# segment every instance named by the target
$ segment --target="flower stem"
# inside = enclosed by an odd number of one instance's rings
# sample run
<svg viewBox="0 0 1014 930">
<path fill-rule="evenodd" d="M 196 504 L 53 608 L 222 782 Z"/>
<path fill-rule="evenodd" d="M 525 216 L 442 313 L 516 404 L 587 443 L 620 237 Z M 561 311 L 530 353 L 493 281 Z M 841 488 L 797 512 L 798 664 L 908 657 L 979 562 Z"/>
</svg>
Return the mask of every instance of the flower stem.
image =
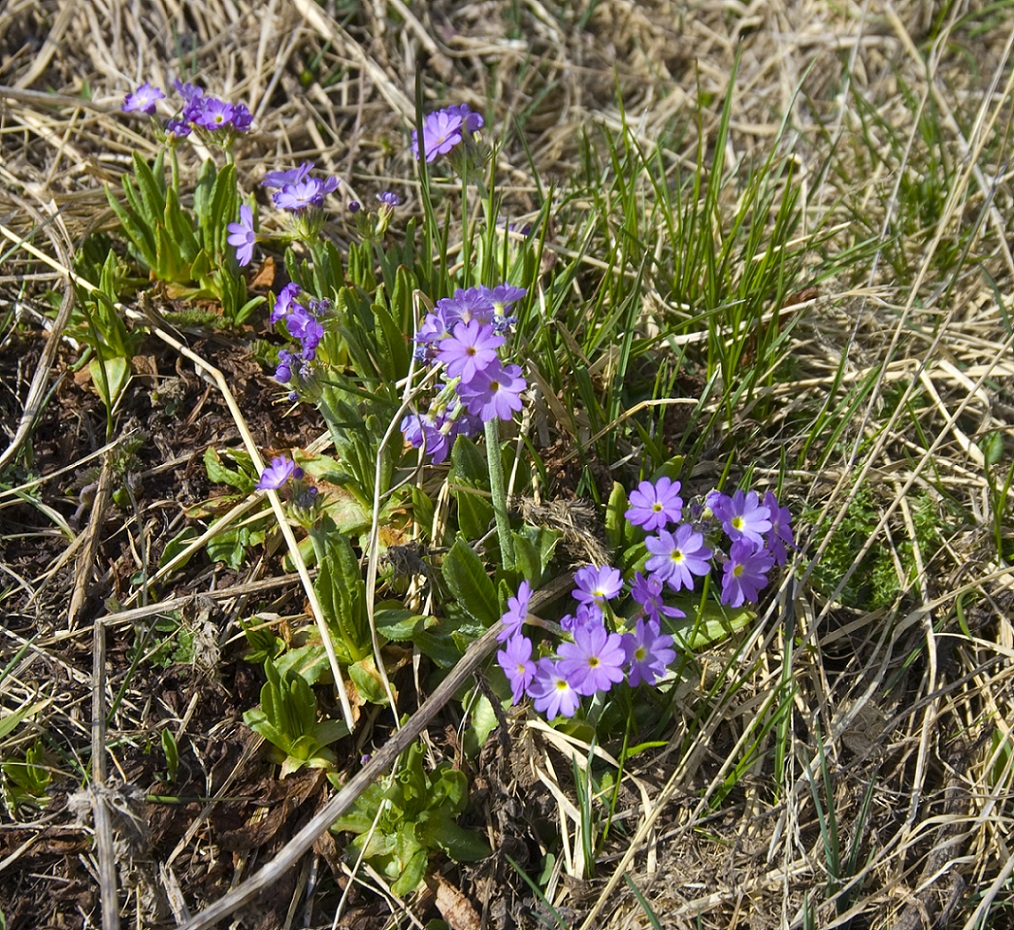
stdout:
<svg viewBox="0 0 1014 930">
<path fill-rule="evenodd" d="M 488 467 L 492 500 L 501 552 L 502 568 L 507 571 L 513 570 L 516 558 L 506 504 L 506 493 L 499 440 L 498 419 L 494 417 L 484 424 Z"/>
</svg>

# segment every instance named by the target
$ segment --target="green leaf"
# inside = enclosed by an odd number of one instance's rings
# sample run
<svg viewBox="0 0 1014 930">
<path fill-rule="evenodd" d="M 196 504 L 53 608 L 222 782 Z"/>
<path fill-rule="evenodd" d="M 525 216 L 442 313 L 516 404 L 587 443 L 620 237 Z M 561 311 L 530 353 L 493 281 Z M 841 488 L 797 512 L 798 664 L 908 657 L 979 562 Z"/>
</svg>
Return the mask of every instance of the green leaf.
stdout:
<svg viewBox="0 0 1014 930">
<path fill-rule="evenodd" d="M 11 713 L 0 716 L 0 738 L 3 738 L 13 731 L 22 721 L 29 717 L 33 716 L 40 710 L 49 704 L 51 700 L 47 699 L 24 706 L 18 710 Z"/>
<path fill-rule="evenodd" d="M 239 468 L 231 469 L 226 466 L 219 452 L 212 447 L 207 447 L 204 456 L 204 463 L 209 479 L 212 483 L 223 483 L 235 488 L 244 494 L 252 493 L 256 485 L 256 479 L 253 474 L 252 460 L 246 450 L 227 450 L 227 454 L 236 461 Z"/>
<path fill-rule="evenodd" d="M 371 653 L 372 643 L 365 601 L 365 583 L 357 560 L 348 540 L 338 532 L 333 522 L 327 519 L 310 532 L 320 568 L 314 587 L 320 601 L 325 617 L 338 635 L 335 645 L 344 662 L 351 663 Z"/>
<path fill-rule="evenodd" d="M 609 547 L 615 551 L 621 551 L 628 526 L 624 513 L 628 508 L 627 495 L 623 485 L 615 481 L 607 505 L 605 515 L 605 524 L 606 540 Z"/>
<path fill-rule="evenodd" d="M 94 357 L 89 364 L 89 371 L 93 384 L 106 407 L 112 409 L 125 389 L 131 373 L 131 367 L 128 360 L 119 356 L 107 358 Z"/>
<path fill-rule="evenodd" d="M 432 778 L 427 778 L 426 809 L 431 810 L 440 809 L 451 815 L 457 815 L 464 811 L 468 798 L 468 780 L 464 772 L 454 768 L 450 762 L 439 764 Z"/>
<path fill-rule="evenodd" d="M 180 203 L 177 193 L 170 189 L 166 195 L 163 225 L 167 234 L 167 248 L 171 253 L 173 267 L 182 269 L 193 262 L 200 250 L 200 245 L 193 231 L 193 222 L 190 216 Z M 190 280 L 197 279 L 194 275 Z"/>
<path fill-rule="evenodd" d="M 348 728 L 343 720 L 328 720 L 322 721 L 315 726 L 313 733 L 313 737 L 320 746 L 327 746 L 336 741 L 350 734 Z"/>
<path fill-rule="evenodd" d="M 484 837 L 476 831 L 463 828 L 447 815 L 424 815 L 420 820 L 417 831 L 424 845 L 431 848 L 437 847 L 452 859 L 459 862 L 474 862 L 489 857 L 492 851 Z"/>
<path fill-rule="evenodd" d="M 105 188 L 108 203 L 119 220 L 124 231 L 131 243 L 137 256 L 148 269 L 154 268 L 156 264 L 155 238 L 152 227 L 142 220 L 128 199 L 128 208 L 124 207 L 113 194 L 108 183 Z M 125 179 L 125 188 L 130 182 Z"/>
<path fill-rule="evenodd" d="M 166 759 L 167 773 L 169 781 L 175 781 L 178 770 L 179 759 L 178 752 L 178 748 L 174 737 L 170 729 L 166 728 L 161 731 L 160 742 Z"/>
<path fill-rule="evenodd" d="M 401 865 L 401 875 L 391 885 L 392 892 L 399 896 L 404 896 L 412 892 L 422 881 L 428 862 L 428 853 L 415 836 L 414 824 L 407 824 L 397 833 L 397 858 Z"/>
<path fill-rule="evenodd" d="M 330 672 L 330 667 L 324 646 L 312 643 L 292 649 L 279 658 L 275 659 L 275 666 L 283 677 L 290 673 L 299 675 L 310 685 L 316 684 L 322 676 Z"/>
<path fill-rule="evenodd" d="M 425 617 L 400 607 L 378 607 L 374 611 L 374 619 L 378 633 L 388 640 L 399 642 L 410 640 L 417 631 L 427 625 L 436 622 L 431 618 Z"/>
<path fill-rule="evenodd" d="M 463 702 L 469 709 L 469 719 L 463 742 L 466 756 L 474 758 L 485 743 L 491 732 L 497 728 L 498 720 L 491 703 L 485 695 L 481 695 L 475 700 Z"/>
<path fill-rule="evenodd" d="M 371 829 L 379 806 L 384 802 L 385 788 L 382 782 L 374 782 L 365 789 L 351 809 L 336 819 L 329 828 L 332 833 L 350 832 L 362 835 L 368 833 Z"/>
<path fill-rule="evenodd" d="M 380 352 L 379 366 L 381 375 L 389 381 L 393 382 L 405 376 L 408 371 L 410 356 L 406 334 L 394 320 L 386 306 L 378 300 L 372 307 L 376 327 L 375 336 Z"/>
<path fill-rule="evenodd" d="M 700 609 L 699 614 L 691 608 L 686 619 L 675 621 L 683 627 L 672 631 L 675 643 L 678 649 L 694 653 L 711 645 L 726 640 L 734 633 L 746 627 L 757 618 L 756 611 L 747 608 L 727 609 L 709 601 Z"/>
<path fill-rule="evenodd" d="M 136 151 L 132 153 L 132 160 L 141 209 L 138 211 L 151 228 L 161 221 L 165 207 L 167 194 L 164 167 L 164 150 L 161 150 L 155 160 L 153 166 L 149 166 L 143 157 Z"/>
<path fill-rule="evenodd" d="M 375 662 L 373 656 L 367 656 L 355 663 L 348 666 L 348 672 L 350 677 L 355 684 L 361 696 L 371 703 L 384 706 L 389 703 L 388 697 Z"/>
<path fill-rule="evenodd" d="M 413 637 L 413 644 L 440 668 L 445 669 L 452 668 L 461 658 L 464 652 L 454 634 L 456 632 L 443 623 L 431 630 L 418 631 Z"/>
<path fill-rule="evenodd" d="M 264 529 L 254 530 L 248 527 L 242 527 L 237 529 L 221 532 L 209 539 L 205 547 L 208 558 L 215 562 L 223 562 L 236 571 L 242 568 L 249 547 L 263 543 L 265 536 Z"/>
<path fill-rule="evenodd" d="M 167 564 L 180 553 L 186 549 L 200 535 L 193 526 L 187 526 L 172 538 L 166 545 L 158 563 L 159 569 Z M 189 561 L 192 555 L 182 562 L 177 564 L 176 569 L 182 569 Z"/>
<path fill-rule="evenodd" d="M 411 490 L 412 514 L 416 523 L 428 534 L 433 526 L 434 510 L 435 510 L 433 500 L 420 488 L 413 486 Z M 433 540 L 434 544 L 439 545 L 441 541 Z"/>
<path fill-rule="evenodd" d="M 546 571 L 552 561 L 557 544 L 562 534 L 549 528 L 541 527 L 524 526 L 514 533 L 516 567 L 523 577 L 537 583 L 543 579 Z"/>
<path fill-rule="evenodd" d="M 480 623 L 488 628 L 500 618 L 500 612 L 495 589 L 479 557 L 460 535 L 443 561 L 442 572 L 448 585 L 461 607 Z"/>
<path fill-rule="evenodd" d="M 210 217 L 199 216 L 202 228 L 205 233 L 205 248 L 220 260 L 226 253 L 228 223 L 238 218 L 236 172 L 235 163 L 227 163 L 219 172 L 213 188 Z"/>
</svg>

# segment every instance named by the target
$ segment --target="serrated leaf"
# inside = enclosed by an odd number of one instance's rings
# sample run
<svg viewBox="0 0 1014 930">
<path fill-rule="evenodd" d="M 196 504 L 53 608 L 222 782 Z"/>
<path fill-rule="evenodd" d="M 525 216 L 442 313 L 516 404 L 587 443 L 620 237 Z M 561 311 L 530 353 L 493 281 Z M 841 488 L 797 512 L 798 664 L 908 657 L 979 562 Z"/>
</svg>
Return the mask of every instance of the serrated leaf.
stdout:
<svg viewBox="0 0 1014 930">
<path fill-rule="evenodd" d="M 485 569 L 480 558 L 460 535 L 443 561 L 442 574 L 460 606 L 481 624 L 488 628 L 499 619 L 500 613 L 495 588 Z"/>
</svg>

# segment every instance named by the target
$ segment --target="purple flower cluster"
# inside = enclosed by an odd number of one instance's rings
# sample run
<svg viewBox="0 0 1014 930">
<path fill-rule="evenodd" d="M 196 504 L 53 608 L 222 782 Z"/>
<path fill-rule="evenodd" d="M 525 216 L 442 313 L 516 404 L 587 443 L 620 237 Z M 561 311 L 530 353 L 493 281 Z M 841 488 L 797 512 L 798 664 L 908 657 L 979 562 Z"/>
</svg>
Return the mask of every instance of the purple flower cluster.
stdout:
<svg viewBox="0 0 1014 930">
<path fill-rule="evenodd" d="M 570 638 L 558 645 L 555 655 L 537 655 L 534 643 L 522 633 L 532 591 L 526 581 L 521 584 L 516 598 L 510 598 L 498 639 L 505 644 L 497 659 L 510 684 L 515 705 L 526 695 L 548 719 L 575 714 L 583 697 L 607 691 L 624 679 L 632 686 L 658 684 L 676 655 L 672 635 L 662 631 L 665 621 L 686 617 L 682 610 L 665 603 L 665 591 L 693 590 L 697 579 L 708 575 L 720 564 L 723 570 L 721 601 L 734 609 L 757 599 L 774 565 L 784 565 L 788 549 L 794 547 L 790 510 L 780 506 L 774 494 L 738 491 L 730 497 L 717 490 L 687 506 L 680 496 L 681 484 L 664 476 L 655 482 L 643 481 L 629 495 L 626 520 L 652 534 L 644 542 L 648 553 L 643 571 L 636 571 L 628 592 L 633 606 L 621 617 L 611 605 L 621 597 L 625 586 L 620 571 L 609 566 L 586 565 L 575 573 L 574 612 L 563 617 L 559 625 Z"/>
<path fill-rule="evenodd" d="M 316 358 L 317 349 L 325 334 L 321 321 L 331 309 L 330 301 L 307 297 L 303 303 L 299 299 L 303 292 L 298 284 L 291 283 L 283 287 L 276 300 L 270 316 L 271 323 L 277 326 L 283 324 L 288 336 L 300 344 L 298 353 L 283 349 L 279 353 L 279 363 L 275 372 L 275 379 L 286 385 L 296 386 L 308 380 L 312 372 L 311 364 Z"/>
<path fill-rule="evenodd" d="M 174 136 L 180 138 L 187 136 L 195 129 L 211 133 L 243 133 L 248 131 L 252 124 L 252 114 L 243 103 L 231 103 L 205 94 L 201 87 L 175 79 L 172 85 L 183 99 L 184 103 L 178 114 L 167 121 L 166 130 Z M 166 97 L 160 89 L 145 81 L 135 92 L 127 94 L 121 109 L 125 112 L 139 112 L 154 116 L 157 101 Z"/>
<path fill-rule="evenodd" d="M 608 566 L 587 566 L 576 572 L 573 596 L 578 604 L 575 615 L 569 615 L 560 622 L 571 638 L 558 646 L 555 656 L 533 658 L 534 644 L 522 632 L 531 593 L 529 584 L 522 581 L 517 598 L 509 598 L 508 610 L 502 617 L 503 628 L 497 637 L 506 644 L 498 653 L 498 661 L 511 686 L 514 704 L 519 703 L 526 694 L 532 698 L 535 709 L 552 719 L 559 715 L 574 716 L 581 698 L 610 691 L 614 685 L 626 680 L 634 687 L 643 682 L 651 686 L 663 677 L 667 666 L 676 656 L 671 635 L 662 632 L 656 610 L 649 610 L 642 603 L 632 622 L 633 629 L 623 633 L 611 631 L 606 619 L 607 603 L 619 595 L 623 587 L 620 571 Z"/>
<path fill-rule="evenodd" d="M 483 127 L 484 121 L 481 115 L 470 110 L 468 104 L 461 104 L 430 113 L 425 116 L 422 127 L 426 162 L 432 162 L 440 155 L 447 154 L 462 141 L 465 133 L 471 135 Z M 419 157 L 418 132 L 413 130 L 411 149 L 414 156 Z"/>
<path fill-rule="evenodd" d="M 426 317 L 416 334 L 416 357 L 424 363 L 444 366 L 445 382 L 426 415 L 407 415 L 400 425 L 406 440 L 417 448 L 424 448 L 437 465 L 445 460 L 457 435 L 477 435 L 483 423 L 497 418 L 507 421 L 522 407 L 521 395 L 527 385 L 519 366 L 502 363 L 498 351 L 505 341 L 504 335 L 516 320 L 508 314 L 512 305 L 526 295 L 526 290 L 505 284 L 491 289 L 483 286 L 457 290 L 453 298 L 442 298 Z"/>
<path fill-rule="evenodd" d="M 268 172 L 262 180 L 262 186 L 275 190 L 272 196 L 273 201 L 280 209 L 299 214 L 311 208 L 319 208 L 323 206 L 325 196 L 335 192 L 341 180 L 333 176 L 322 180 L 308 176 L 315 165 L 311 162 L 304 162 L 298 168 L 281 171 Z"/>
<path fill-rule="evenodd" d="M 681 484 L 664 477 L 655 483 L 644 481 L 629 496 L 630 507 L 624 514 L 630 523 L 652 534 L 644 541 L 650 556 L 644 566 L 650 577 L 676 591 L 694 589 L 696 579 L 710 574 L 714 562 L 723 565 L 721 602 L 734 608 L 756 601 L 760 591 L 767 585 L 770 569 L 787 561 L 787 547 L 795 546 L 788 508 L 780 507 L 774 494 L 768 491 L 762 503 L 758 492 L 738 490 L 730 496 L 715 489 L 705 497 L 704 505 L 689 508 L 691 519 L 684 520 L 684 503 L 679 494 Z M 727 556 L 718 548 L 723 532 L 729 546 Z"/>
</svg>

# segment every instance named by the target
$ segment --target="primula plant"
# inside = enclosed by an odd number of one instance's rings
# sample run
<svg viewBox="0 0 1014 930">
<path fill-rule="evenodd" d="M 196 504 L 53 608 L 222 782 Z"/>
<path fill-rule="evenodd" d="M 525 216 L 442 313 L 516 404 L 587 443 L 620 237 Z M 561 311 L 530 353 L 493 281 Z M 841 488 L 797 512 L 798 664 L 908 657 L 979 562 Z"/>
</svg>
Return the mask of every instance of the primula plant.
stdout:
<svg viewBox="0 0 1014 930">
<path fill-rule="evenodd" d="M 532 612 L 533 597 L 553 573 L 566 572 L 556 550 L 562 534 L 548 526 L 520 525 L 508 505 L 507 474 L 525 488 L 537 480 L 503 441 L 532 402 L 532 382 L 547 383 L 527 351 L 544 336 L 529 309 L 539 241 L 500 223 L 491 150 L 479 137 L 484 118 L 460 104 L 425 115 L 408 146 L 422 180 L 424 215 L 421 229 L 409 222 L 399 243 L 390 236 L 400 198 L 391 191 L 378 192 L 375 210 L 348 199 L 344 221 L 356 237 L 343 255 L 328 235 L 343 182 L 317 174 L 313 162 L 266 172 L 259 184 L 270 200 L 268 230 L 259 227 L 256 196 L 240 197 L 231 147 L 250 127 L 249 111 L 176 81 L 182 106 L 163 124 L 154 115 L 166 97 L 148 84 L 127 97 L 123 110 L 149 115 L 166 147 L 151 166 L 135 158 L 134 179 L 124 181 L 125 205 L 109 194 L 138 261 L 182 298 L 219 297 L 233 323 L 248 318 L 262 297 L 236 304 L 224 292 L 245 297 L 244 269 L 264 250 L 282 249 L 286 280 L 269 296 L 268 337 L 275 348 L 273 375 L 286 403 L 313 405 L 329 431 L 333 457 L 275 453 L 254 478 L 225 468 L 223 454 L 208 450 L 209 475 L 242 491 L 275 495 L 307 536 L 299 554 L 313 567 L 318 627 L 288 644 L 247 624 L 247 638 L 266 675 L 260 706 L 243 717 L 269 744 L 283 776 L 310 765 L 339 778 L 335 743 L 353 731 L 362 705 L 396 702 L 398 670 L 408 661 L 408 645 L 446 670 L 491 626 L 499 625 L 498 689 L 507 704 L 531 700 L 534 712 L 557 725 L 578 717 L 597 739 L 609 739 L 616 720 L 639 721 L 691 662 L 705 615 L 716 612 L 740 627 L 794 544 L 790 516 L 771 492 L 717 490 L 685 502 L 680 481 L 665 473 L 612 496 L 614 564 L 588 563 L 574 572 L 570 603 L 544 618 Z M 367 790 L 333 830 L 357 834 L 346 854 L 369 861 L 401 895 L 417 887 L 435 850 L 466 861 L 487 855 L 487 844 L 454 823 L 468 802 L 466 776 L 444 763 L 427 773 L 419 745 L 409 748 L 397 774 Z M 472 241 L 466 237 L 458 264 L 447 261 L 446 222 L 437 220 L 430 171 L 460 174 L 463 200 L 478 190 L 487 228 Z M 431 564 L 419 563 L 408 601 L 394 571 L 370 576 L 370 554 L 413 532 L 435 532 L 447 551 Z M 204 162 L 190 215 L 180 195 L 176 148 L 191 134 L 226 154 L 223 168 Z M 445 476 L 457 508 L 436 521 L 431 476 Z M 324 714 L 324 690 L 337 688 L 344 720 Z M 494 725 L 476 724 L 470 731 L 476 749 Z M 426 583 L 432 606 L 423 610 L 418 590 Z M 433 268 L 416 256 L 421 251 L 436 250 Z M 369 601 L 380 582 L 390 599 Z M 250 457 L 238 450 L 227 453 L 237 463 Z M 168 181 L 162 159 L 172 158 Z"/>
<path fill-rule="evenodd" d="M 235 165 L 232 150 L 236 140 L 251 129 L 252 117 L 245 104 L 228 102 L 205 94 L 201 87 L 175 80 L 174 86 L 181 102 L 174 114 L 163 122 L 157 115 L 157 106 L 167 98 L 161 90 L 146 83 L 126 97 L 122 110 L 149 116 L 163 147 L 150 166 L 137 152 L 133 154 L 133 177 L 123 177 L 123 201 L 107 187 L 107 198 L 131 246 L 132 257 L 157 280 L 163 282 L 170 297 L 191 300 L 213 299 L 221 305 L 225 323 L 240 324 L 263 302 L 263 296 L 248 297 L 246 282 L 231 248 L 236 236 L 230 232 L 230 220 L 240 209 L 242 218 L 253 224 L 250 206 L 240 206 Z M 224 164 L 219 167 L 211 156 L 204 161 L 193 194 L 193 209 L 186 207 L 181 197 L 178 149 L 191 134 L 206 146 L 224 152 Z M 167 178 L 165 161 L 167 153 L 171 162 Z"/>
</svg>

